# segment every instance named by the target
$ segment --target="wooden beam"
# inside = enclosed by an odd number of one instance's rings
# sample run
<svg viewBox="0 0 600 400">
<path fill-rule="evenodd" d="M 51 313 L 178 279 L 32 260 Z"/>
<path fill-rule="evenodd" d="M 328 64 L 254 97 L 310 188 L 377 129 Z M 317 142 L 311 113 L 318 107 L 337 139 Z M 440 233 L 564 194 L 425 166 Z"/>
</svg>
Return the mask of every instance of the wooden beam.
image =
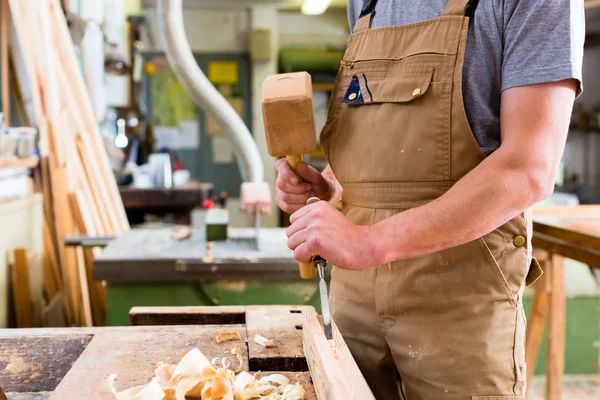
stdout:
<svg viewBox="0 0 600 400">
<path fill-rule="evenodd" d="M 529 315 L 526 337 L 526 349 L 525 353 L 526 357 L 527 373 L 527 382 L 531 382 L 535 369 L 537 361 L 548 309 L 549 297 L 550 293 L 549 288 L 549 270 L 535 283 L 535 292 Z M 530 392 L 530 384 L 528 387 L 528 395 Z"/>
<path fill-rule="evenodd" d="M 10 127 L 10 90 L 9 67 L 9 59 L 8 44 L 10 40 L 8 36 L 9 32 L 9 17 L 8 0 L 0 0 L 0 48 L 2 83 L 2 110 L 4 117 L 3 126 Z"/>
<path fill-rule="evenodd" d="M 49 0 L 54 30 L 54 38 L 63 68 L 70 79 L 68 80 L 71 87 L 71 92 L 77 105 L 82 112 L 86 129 L 80 133 L 86 147 L 87 153 L 94 164 L 88 168 L 98 168 L 97 172 L 100 176 L 97 180 L 97 184 L 101 185 L 101 190 L 108 198 L 106 203 L 111 209 L 111 215 L 115 215 L 115 231 L 110 233 L 121 233 L 129 229 L 129 225 L 108 158 L 108 154 L 104 149 L 104 144 L 95 118 L 93 109 L 84 80 L 76 60 L 76 56 L 64 15 L 57 0 Z"/>
<path fill-rule="evenodd" d="M 375 398 L 353 358 L 336 325 L 332 320 L 333 339 L 328 341 L 325 337 L 322 325 L 313 307 L 303 307 L 305 319 L 303 326 L 303 346 L 306 359 L 310 370 L 316 393 L 319 399 L 336 400 L 374 400 Z"/>
<path fill-rule="evenodd" d="M 34 326 L 31 297 L 29 282 L 29 266 L 26 249 L 22 248 L 16 248 L 13 253 L 14 261 L 12 265 L 12 276 L 13 294 L 14 306 L 16 317 L 17 328 L 30 328 Z"/>
<path fill-rule="evenodd" d="M 564 264 L 564 258 L 554 253 L 551 257 L 550 273 L 549 276 L 551 288 L 549 299 L 548 343 L 547 344 L 546 377 L 546 396 L 547 400 L 560 400 L 562 397 L 562 382 L 564 371 L 566 316 L 566 304 L 565 287 Z"/>
<path fill-rule="evenodd" d="M 532 243 L 534 247 L 540 248 L 554 254 L 558 254 L 564 257 L 573 259 L 584 263 L 595 268 L 600 268 L 600 251 L 593 250 L 575 245 L 563 240 L 557 239 L 548 235 L 536 232 L 534 232 L 532 239 Z"/>
<path fill-rule="evenodd" d="M 77 247 L 76 249 L 79 281 L 80 286 L 79 287 L 81 295 L 82 306 L 83 316 L 83 326 L 89 327 L 93 326 L 92 314 L 89 289 L 87 279 L 87 275 L 85 269 L 85 263 L 83 251 L 82 247 Z"/>
<path fill-rule="evenodd" d="M 94 324 L 100 326 L 104 324 L 105 320 L 105 294 L 104 287 L 101 282 L 94 281 L 92 277 L 92 273 L 94 254 L 93 249 L 82 249 L 80 246 L 77 251 L 82 250 L 83 259 L 81 259 L 80 268 L 80 279 L 85 276 L 85 283 L 82 279 L 82 289 L 85 285 L 89 294 L 89 298 Z M 89 210 L 81 192 L 70 193 L 69 197 L 75 225 L 80 234 L 85 235 L 96 235 L 95 229 L 93 228 Z M 84 303 L 86 299 L 84 294 Z"/>
</svg>

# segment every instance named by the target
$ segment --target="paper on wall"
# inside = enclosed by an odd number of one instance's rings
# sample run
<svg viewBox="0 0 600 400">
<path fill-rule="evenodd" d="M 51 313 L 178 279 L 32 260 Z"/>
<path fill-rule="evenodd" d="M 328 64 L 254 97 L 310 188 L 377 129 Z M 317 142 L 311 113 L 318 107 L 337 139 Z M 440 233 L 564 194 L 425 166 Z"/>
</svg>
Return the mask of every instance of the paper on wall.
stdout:
<svg viewBox="0 0 600 400">
<path fill-rule="evenodd" d="M 156 141 L 155 146 L 157 150 L 161 148 L 167 148 L 175 150 L 182 149 L 197 149 L 200 147 L 199 134 L 200 136 L 198 122 L 194 120 L 188 120 L 184 121 L 181 121 L 179 127 L 155 127 L 153 132 Z"/>
<path fill-rule="evenodd" d="M 223 136 L 211 137 L 212 145 L 212 156 L 214 164 L 230 164 L 234 162 L 234 155 L 232 149 L 231 142 L 225 137 Z"/>
</svg>

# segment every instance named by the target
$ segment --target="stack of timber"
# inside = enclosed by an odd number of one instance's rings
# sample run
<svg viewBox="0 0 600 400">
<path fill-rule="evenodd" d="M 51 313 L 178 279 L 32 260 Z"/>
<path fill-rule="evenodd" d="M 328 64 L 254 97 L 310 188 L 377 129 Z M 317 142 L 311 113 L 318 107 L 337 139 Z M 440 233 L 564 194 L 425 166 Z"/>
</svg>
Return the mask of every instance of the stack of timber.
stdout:
<svg viewBox="0 0 600 400">
<path fill-rule="evenodd" d="M 78 234 L 89 235 L 117 235 L 129 229 L 128 222 L 80 68 L 64 14 L 59 0 L 36 0 L 35 5 L 21 0 L 8 0 L 10 24 L 10 49 L 28 124 L 38 128 L 41 172 L 44 203 L 44 293 L 49 308 L 62 308 L 66 324 L 80 326 L 103 325 L 105 311 L 103 284 L 91 280 L 92 261 L 96 250 L 65 246 L 65 237 Z M 57 310 L 48 310 L 55 316 Z"/>
</svg>

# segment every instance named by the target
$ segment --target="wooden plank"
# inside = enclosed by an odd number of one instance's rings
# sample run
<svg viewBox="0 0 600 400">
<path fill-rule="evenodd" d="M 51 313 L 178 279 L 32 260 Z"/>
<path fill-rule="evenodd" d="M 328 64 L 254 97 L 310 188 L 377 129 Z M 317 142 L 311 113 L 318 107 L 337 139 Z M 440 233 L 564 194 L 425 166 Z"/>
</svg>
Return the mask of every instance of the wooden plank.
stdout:
<svg viewBox="0 0 600 400">
<path fill-rule="evenodd" d="M 107 205 L 116 216 L 116 231 L 111 233 L 120 233 L 130 228 L 127 219 L 118 191 L 106 151 L 104 149 L 104 144 L 95 119 L 90 97 L 77 62 L 73 45 L 69 33 L 64 15 L 57 0 L 50 0 L 50 10 L 53 22 L 55 43 L 65 72 L 69 78 L 69 82 L 76 104 L 83 110 L 82 114 L 85 119 L 86 130 L 79 132 L 85 143 L 89 138 L 91 143 L 85 145 L 88 151 L 86 155 L 94 163 L 91 168 L 97 167 L 100 174 L 97 184 L 101 186 L 101 192 L 108 192 Z"/>
<path fill-rule="evenodd" d="M 9 17 L 8 0 L 1 0 L 0 7 L 0 47 L 2 90 L 2 110 L 4 117 L 3 126 L 10 127 L 10 90 L 9 67 L 8 69 L 9 60 L 8 44 L 10 40 L 8 36 L 9 32 Z"/>
<path fill-rule="evenodd" d="M 0 385 L 6 392 L 26 392 L 51 391 L 55 389 L 93 337 L 91 335 L 45 336 L 36 337 L 0 338 Z"/>
<path fill-rule="evenodd" d="M 325 338 L 322 325 L 313 307 L 304 307 L 303 311 L 305 318 L 303 326 L 303 346 L 305 355 L 311 374 L 317 396 L 320 400 L 374 400 L 375 398 L 356 364 L 335 323 L 332 320 L 333 339 L 329 341 Z"/>
<path fill-rule="evenodd" d="M 94 248 L 83 248 L 85 264 L 85 271 L 89 289 L 92 308 L 93 321 L 95 326 L 104 326 L 106 323 L 106 298 L 105 287 L 103 282 L 93 280 L 93 262 L 95 258 L 100 251 L 100 249 Z"/>
<path fill-rule="evenodd" d="M 44 309 L 43 314 L 43 326 L 48 327 L 65 327 L 66 325 L 65 317 L 64 312 L 64 305 L 63 296 L 62 292 L 58 292 L 54 297 Z"/>
<path fill-rule="evenodd" d="M 59 263 L 55 249 L 55 244 L 54 244 L 51 236 L 49 223 L 45 220 L 43 226 L 43 242 L 45 259 L 44 260 L 44 284 L 46 288 L 46 293 L 51 300 L 56 293 L 62 290 L 62 281 Z"/>
<path fill-rule="evenodd" d="M 32 307 L 32 301 L 29 284 L 29 266 L 26 249 L 22 248 L 18 248 L 14 250 L 14 261 L 12 265 L 12 284 L 14 307 L 15 309 L 17 328 L 28 328 L 34 326 Z"/>
<path fill-rule="evenodd" d="M 546 272 L 535 285 L 535 293 L 531 307 L 528 320 L 526 338 L 526 351 L 525 351 L 527 370 L 527 382 L 531 382 L 535 369 L 538 357 L 546 317 L 548 310 L 549 292 L 546 288 L 546 282 L 548 279 L 548 275 Z M 530 393 L 528 385 L 528 394 Z"/>
<path fill-rule="evenodd" d="M 51 392 L 30 392 L 24 393 L 8 392 L 7 395 L 9 400 L 48 400 L 49 396 L 50 396 Z M 1 396 L 0 399 L 1 400 Z"/>
<path fill-rule="evenodd" d="M 551 258 L 550 273 L 550 278 L 551 290 L 549 298 L 549 309 L 548 332 L 547 355 L 546 367 L 547 381 L 546 392 L 547 400 L 560 400 L 562 391 L 562 380 L 564 372 L 566 317 L 566 300 L 565 289 L 564 258 L 554 253 Z"/>
<path fill-rule="evenodd" d="M 221 306 L 217 307 L 205 306 L 192 306 L 188 307 L 134 307 L 130 310 L 129 315 L 130 325 L 217 325 L 240 324 L 246 323 L 245 314 L 246 307 L 242 306 Z"/>
<path fill-rule="evenodd" d="M 563 240 L 555 238 L 551 236 L 535 232 L 532 238 L 532 243 L 534 247 L 540 248 L 554 254 L 559 254 L 564 257 L 570 258 L 584 263 L 595 268 L 600 268 L 600 251 L 595 250 L 578 246 Z"/>
<path fill-rule="evenodd" d="M 543 217 L 533 223 L 534 232 L 554 237 L 584 248 L 600 251 L 600 220 L 591 220 L 574 217 L 572 218 L 565 217 L 553 218 Z"/>
<path fill-rule="evenodd" d="M 248 339 L 248 347 L 250 362 L 250 369 L 257 371 L 308 371 L 308 366 L 302 348 L 303 332 L 302 328 L 305 318 L 303 314 L 304 307 L 276 307 L 248 306 L 246 312 L 246 320 Z M 253 338 L 256 333 L 274 341 L 276 345 L 267 348 L 255 342 Z"/>
<path fill-rule="evenodd" d="M 84 250 L 80 247 L 75 248 L 77 258 L 77 262 L 79 282 L 79 290 L 81 294 L 83 317 L 83 326 L 93 326 L 92 313 L 90 301 L 89 286 L 88 288 L 87 276 L 85 268 L 85 263 L 83 251 Z"/>
<path fill-rule="evenodd" d="M 84 296 L 84 302 L 89 301 L 94 321 L 99 325 L 103 325 L 105 318 L 105 303 L 104 288 L 101 282 L 97 282 L 93 281 L 92 274 L 93 261 L 94 257 L 92 249 L 87 249 L 83 250 L 79 246 L 76 251 L 81 252 L 81 257 L 78 263 L 81 285 Z M 83 198 L 83 193 L 79 191 L 78 192 L 69 194 L 71 209 L 75 225 L 80 234 L 97 234 L 90 216 L 90 211 Z"/>
<path fill-rule="evenodd" d="M 29 121 L 35 123 L 39 126 L 44 117 L 41 102 L 37 75 L 34 60 L 33 51 L 30 46 L 31 38 L 27 37 L 27 31 L 21 28 L 29 24 L 29 22 L 24 20 L 22 13 L 20 0 L 8 0 L 11 14 L 11 30 L 10 34 L 11 48 L 15 62 L 15 68 L 21 90 L 22 96 L 26 103 L 26 108 L 28 111 L 28 118 L 33 120 Z"/>
<path fill-rule="evenodd" d="M 32 168 L 36 168 L 39 163 L 39 156 L 33 156 L 21 158 L 15 156 L 13 157 L 5 157 L 0 160 L 0 168 L 10 168 L 19 167 Z"/>
<path fill-rule="evenodd" d="M 117 387 L 126 388 L 146 383 L 153 377 L 157 362 L 177 363 L 190 349 L 199 348 L 209 359 L 227 357 L 235 369 L 239 364 L 236 356 L 231 354 L 231 349 L 236 346 L 240 348 L 244 361 L 244 370 L 247 370 L 248 362 L 245 346 L 246 331 L 244 325 L 231 325 L 226 327 L 214 326 L 193 326 L 161 327 L 153 330 L 134 328 L 129 328 L 126 334 L 97 333 L 50 397 L 51 400 L 104 400 L 111 397 L 105 382 L 107 377 L 112 373 L 117 374 Z M 243 339 L 217 344 L 214 337 L 217 333 L 237 331 Z"/>
</svg>

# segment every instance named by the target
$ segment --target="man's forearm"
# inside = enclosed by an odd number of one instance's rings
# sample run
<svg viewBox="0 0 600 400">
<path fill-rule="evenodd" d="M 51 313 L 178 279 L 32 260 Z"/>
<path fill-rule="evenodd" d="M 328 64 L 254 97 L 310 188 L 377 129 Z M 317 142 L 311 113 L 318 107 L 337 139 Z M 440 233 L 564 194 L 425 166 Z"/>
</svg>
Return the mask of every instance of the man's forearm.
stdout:
<svg viewBox="0 0 600 400">
<path fill-rule="evenodd" d="M 548 189 L 538 182 L 550 181 L 552 177 L 543 176 L 548 172 L 525 170 L 530 167 L 522 165 L 512 165 L 508 158 L 504 156 L 502 150 L 498 150 L 453 186 L 446 194 L 426 205 L 402 212 L 371 227 L 370 233 L 374 257 L 381 257 L 376 264 L 382 264 L 398 260 L 413 258 L 463 244 L 476 239 L 488 233 L 505 223 L 536 202 L 549 195 Z"/>
<path fill-rule="evenodd" d="M 371 227 L 368 234 L 375 265 L 402 259 L 412 258 L 463 244 L 476 239 L 494 230 L 533 204 L 549 196 L 553 190 L 556 171 L 563 153 L 577 84 L 574 79 L 550 83 L 511 88 L 503 92 L 501 110 L 502 146 L 455 184 L 446 194 L 426 205 L 400 213 Z"/>
</svg>

